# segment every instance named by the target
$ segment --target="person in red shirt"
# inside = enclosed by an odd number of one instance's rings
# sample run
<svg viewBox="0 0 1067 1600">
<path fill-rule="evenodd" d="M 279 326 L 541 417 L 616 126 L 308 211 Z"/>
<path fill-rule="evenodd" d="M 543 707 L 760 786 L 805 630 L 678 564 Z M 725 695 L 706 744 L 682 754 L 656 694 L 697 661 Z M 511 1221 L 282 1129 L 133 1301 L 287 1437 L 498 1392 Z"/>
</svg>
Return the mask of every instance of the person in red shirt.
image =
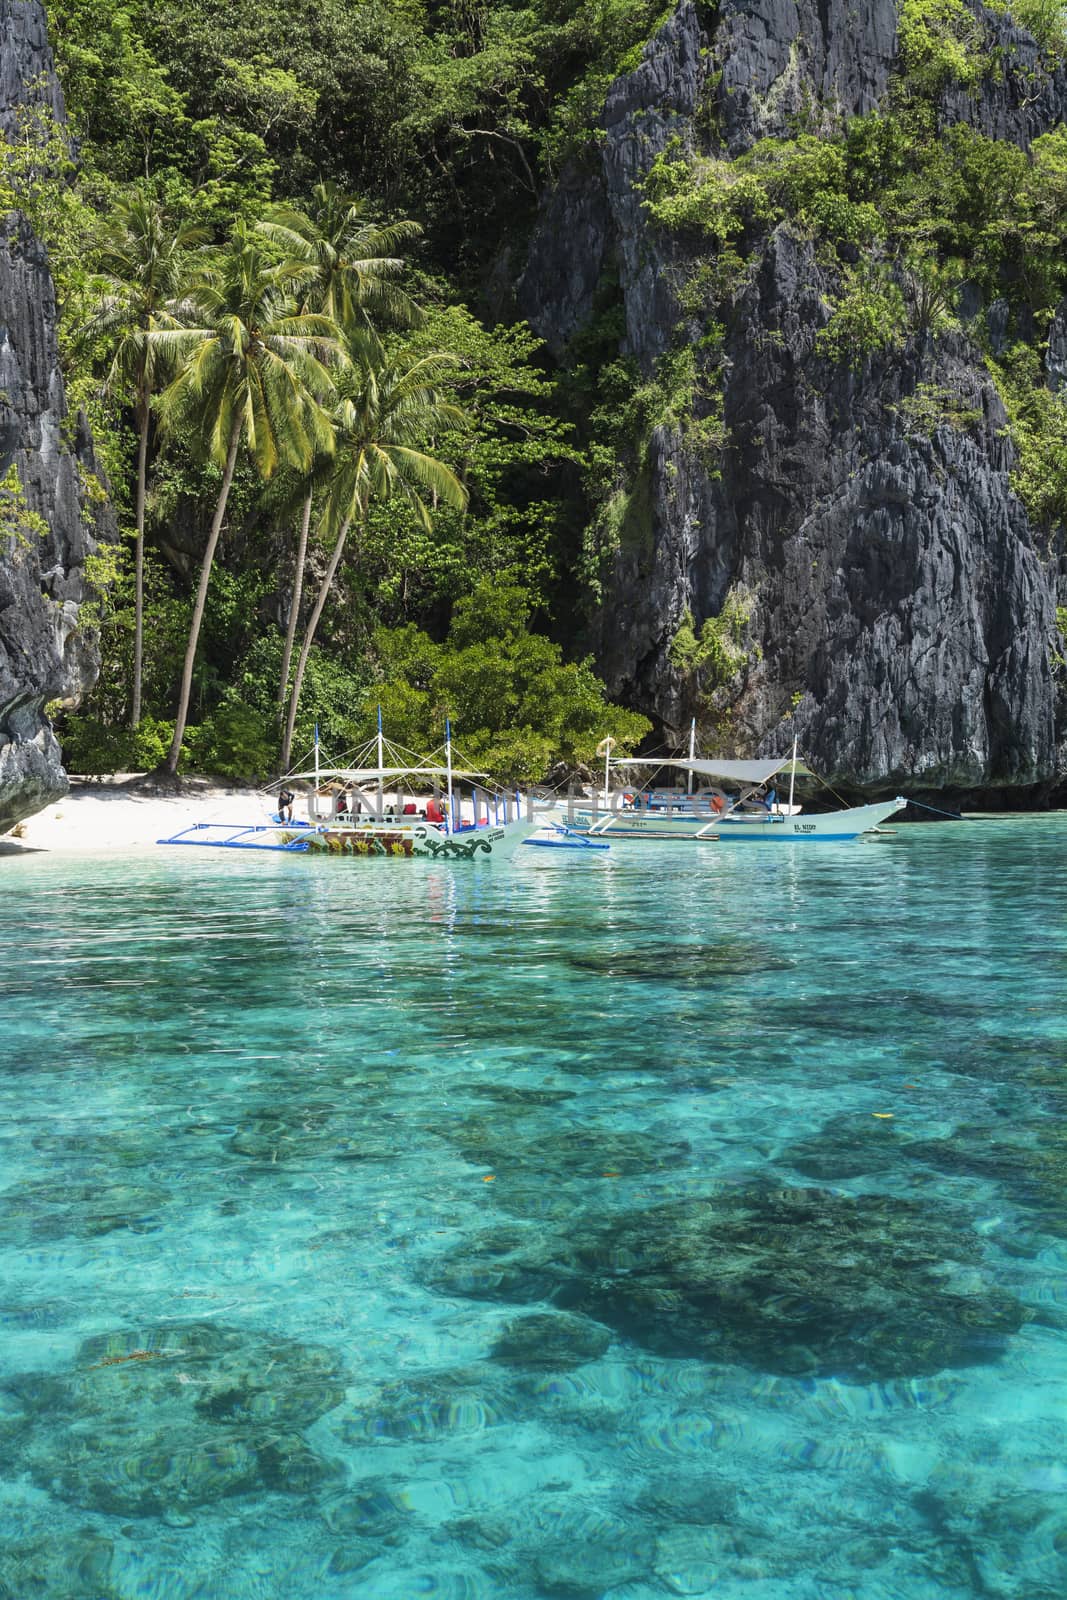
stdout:
<svg viewBox="0 0 1067 1600">
<path fill-rule="evenodd" d="M 440 823 L 444 822 L 444 814 L 435 798 L 431 798 L 427 803 L 426 810 L 426 819 L 431 822 Z"/>
</svg>

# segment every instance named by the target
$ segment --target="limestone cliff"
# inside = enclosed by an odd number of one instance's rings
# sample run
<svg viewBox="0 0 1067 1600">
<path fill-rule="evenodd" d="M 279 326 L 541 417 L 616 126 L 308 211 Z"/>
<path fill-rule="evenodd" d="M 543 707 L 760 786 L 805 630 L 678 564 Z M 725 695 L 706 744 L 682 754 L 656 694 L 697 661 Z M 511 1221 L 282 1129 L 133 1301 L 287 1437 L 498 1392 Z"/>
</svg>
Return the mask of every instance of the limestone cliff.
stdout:
<svg viewBox="0 0 1067 1600">
<path fill-rule="evenodd" d="M 20 214 L 9 213 L 0 254 L 0 570 L 0 833 L 65 792 L 66 778 L 45 707 L 56 700 L 72 706 L 94 681 L 99 665 L 93 633 L 79 614 L 87 593 L 83 564 L 100 537 L 114 537 L 113 520 L 94 506 L 86 490 L 86 476 L 95 470 L 91 442 L 83 421 L 69 417 L 57 349 L 55 296 L 45 249 Z M 35 0 L 0 0 L 0 127 L 9 138 L 21 106 L 42 103 L 61 119 L 64 108 L 48 45 L 42 8 Z"/>
<path fill-rule="evenodd" d="M 655 428 L 621 529 L 602 555 L 603 601 L 591 623 L 592 640 L 609 685 L 677 737 L 696 713 L 707 745 L 726 753 L 778 753 L 796 733 L 809 758 L 844 787 L 878 793 L 904 785 L 990 799 L 998 792 L 1033 801 L 1062 791 L 1067 763 L 1053 556 L 1012 491 L 1007 419 L 973 329 L 909 339 L 903 350 L 850 367 L 816 348 L 837 288 L 833 262 L 786 222 L 747 244 L 747 268 L 723 312 L 719 374 L 723 446 L 712 456 L 675 425 Z M 646 374 L 681 337 L 697 349 L 704 322 L 678 289 L 701 263 L 649 222 L 639 187 L 667 143 L 733 158 L 762 138 L 831 129 L 885 100 L 897 58 L 896 7 L 892 0 L 727 0 L 717 11 L 683 0 L 631 73 L 615 82 L 605 106 L 602 143 L 587 167 L 574 167 L 546 200 L 520 288 L 522 308 L 558 357 L 592 318 L 605 282 L 618 282 L 627 330 L 622 348 Z M 943 115 L 1024 147 L 1067 113 L 1067 81 L 1006 18 L 980 13 L 997 38 L 1000 66 L 975 95 L 944 95 Z M 734 618 L 726 679 L 679 655 L 679 633 L 727 613 Z M 919 428 L 909 403 L 921 385 L 956 396 L 957 416 Z M 1048 347 L 1049 382 L 1059 382 L 1067 336 L 1058 317 Z M 994 308 L 982 317 L 983 338 L 996 337 Z"/>
</svg>

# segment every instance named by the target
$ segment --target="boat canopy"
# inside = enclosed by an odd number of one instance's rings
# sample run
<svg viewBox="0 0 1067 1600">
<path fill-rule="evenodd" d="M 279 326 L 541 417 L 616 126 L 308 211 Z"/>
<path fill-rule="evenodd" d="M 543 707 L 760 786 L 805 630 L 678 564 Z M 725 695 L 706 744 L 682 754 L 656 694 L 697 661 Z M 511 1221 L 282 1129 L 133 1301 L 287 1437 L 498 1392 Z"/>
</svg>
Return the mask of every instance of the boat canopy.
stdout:
<svg viewBox="0 0 1067 1600">
<path fill-rule="evenodd" d="M 342 767 L 323 767 L 290 774 L 290 779 L 329 780 L 360 784 L 402 778 L 423 780 L 448 779 L 449 769 L 443 766 L 418 766 L 360 768 Z M 451 774 L 452 779 L 471 780 L 485 777 L 484 773 L 452 769 Z"/>
<path fill-rule="evenodd" d="M 653 768 L 675 768 L 729 784 L 746 785 L 761 785 L 779 773 L 792 773 L 796 776 L 815 776 L 802 761 L 786 756 L 754 761 L 720 760 L 652 757 L 620 759 L 612 764 L 620 767 L 643 766 Z"/>
</svg>

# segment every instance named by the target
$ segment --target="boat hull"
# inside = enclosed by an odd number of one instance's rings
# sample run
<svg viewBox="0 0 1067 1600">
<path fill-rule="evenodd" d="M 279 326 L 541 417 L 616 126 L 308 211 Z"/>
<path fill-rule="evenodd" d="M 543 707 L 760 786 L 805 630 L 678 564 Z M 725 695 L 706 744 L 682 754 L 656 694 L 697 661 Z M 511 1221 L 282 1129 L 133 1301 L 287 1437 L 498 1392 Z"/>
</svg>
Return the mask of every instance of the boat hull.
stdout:
<svg viewBox="0 0 1067 1600">
<path fill-rule="evenodd" d="M 612 840 L 651 839 L 723 844 L 829 842 L 849 842 L 874 829 L 908 804 L 902 797 L 831 813 L 789 815 L 748 813 L 712 819 L 682 815 L 621 812 L 597 819 L 592 813 L 580 813 L 572 825 L 579 830 Z"/>
<path fill-rule="evenodd" d="M 375 824 L 358 827 L 330 826 L 307 835 L 309 852 L 364 859 L 429 860 L 451 863 L 507 860 L 539 824 L 532 820 L 520 820 L 509 824 L 483 826 L 449 835 L 431 824 L 417 823 L 410 827 Z"/>
<path fill-rule="evenodd" d="M 876 828 L 907 805 L 906 799 L 898 797 L 893 800 L 829 813 L 777 817 L 734 819 L 726 817 L 715 824 L 714 831 L 722 843 L 781 842 L 849 842 Z"/>
<path fill-rule="evenodd" d="M 316 854 L 350 859 L 429 860 L 450 863 L 506 861 L 540 824 L 540 819 L 521 819 L 507 824 L 480 826 L 448 835 L 443 830 L 421 821 L 410 826 L 381 824 L 360 826 L 329 825 L 314 827 L 303 824 L 241 824 L 195 823 L 171 838 L 158 840 L 158 844 Z"/>
</svg>

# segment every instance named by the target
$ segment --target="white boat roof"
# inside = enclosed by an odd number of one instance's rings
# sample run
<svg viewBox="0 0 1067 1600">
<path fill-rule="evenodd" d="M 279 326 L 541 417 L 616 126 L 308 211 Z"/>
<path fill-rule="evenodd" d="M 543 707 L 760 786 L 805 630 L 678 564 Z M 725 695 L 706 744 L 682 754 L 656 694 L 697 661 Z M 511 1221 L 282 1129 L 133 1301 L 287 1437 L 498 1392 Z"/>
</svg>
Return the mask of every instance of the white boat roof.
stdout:
<svg viewBox="0 0 1067 1600">
<path fill-rule="evenodd" d="M 797 776 L 815 776 L 802 761 L 786 756 L 754 761 L 650 757 L 642 758 L 623 758 L 611 764 L 622 767 L 638 766 L 673 768 L 737 784 L 763 784 L 778 773 L 791 771 Z"/>
</svg>

